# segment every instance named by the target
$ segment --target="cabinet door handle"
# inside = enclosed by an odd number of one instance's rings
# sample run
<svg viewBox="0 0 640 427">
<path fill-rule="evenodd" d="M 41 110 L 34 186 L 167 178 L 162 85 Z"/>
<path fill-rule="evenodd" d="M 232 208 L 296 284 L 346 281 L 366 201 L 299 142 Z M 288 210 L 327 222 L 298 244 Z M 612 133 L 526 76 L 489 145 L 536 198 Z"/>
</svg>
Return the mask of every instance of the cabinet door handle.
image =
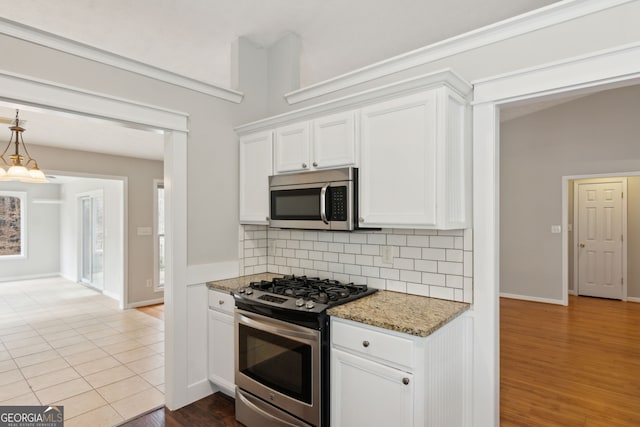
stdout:
<svg viewBox="0 0 640 427">
<path fill-rule="evenodd" d="M 315 167 L 319 166 L 318 165 L 318 163 L 317 162 L 313 162 L 312 166 L 313 165 Z"/>
<path fill-rule="evenodd" d="M 307 168 L 307 164 L 306 163 L 302 163 L 302 168 Z"/>
<path fill-rule="evenodd" d="M 219 300 L 219 305 L 222 305 L 226 302 L 224 300 Z"/>
<path fill-rule="evenodd" d="M 369 347 L 370 343 L 370 342 L 366 340 L 362 342 L 362 344 L 365 348 L 368 347 Z"/>
<path fill-rule="evenodd" d="M 408 385 L 410 383 L 410 379 L 406 377 L 402 379 L 402 382 L 404 385 Z"/>
</svg>

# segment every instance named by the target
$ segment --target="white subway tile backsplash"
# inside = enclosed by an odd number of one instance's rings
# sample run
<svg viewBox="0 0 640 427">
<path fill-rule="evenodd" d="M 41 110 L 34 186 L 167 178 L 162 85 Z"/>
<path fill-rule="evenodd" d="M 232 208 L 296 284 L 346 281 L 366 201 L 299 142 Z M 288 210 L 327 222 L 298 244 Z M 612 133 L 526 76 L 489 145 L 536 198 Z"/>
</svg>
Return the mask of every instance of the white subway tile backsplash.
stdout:
<svg viewBox="0 0 640 427">
<path fill-rule="evenodd" d="M 272 229 L 265 226 L 252 226 L 246 225 L 239 228 L 239 262 L 241 274 L 250 274 L 269 271 L 281 274 L 297 274 L 365 284 L 374 288 L 467 302 L 472 302 L 473 267 L 472 230 L 438 230 L 387 229 L 371 231 L 340 232 Z M 391 248 L 392 263 L 383 262 L 382 255 L 385 247 Z"/>
</svg>

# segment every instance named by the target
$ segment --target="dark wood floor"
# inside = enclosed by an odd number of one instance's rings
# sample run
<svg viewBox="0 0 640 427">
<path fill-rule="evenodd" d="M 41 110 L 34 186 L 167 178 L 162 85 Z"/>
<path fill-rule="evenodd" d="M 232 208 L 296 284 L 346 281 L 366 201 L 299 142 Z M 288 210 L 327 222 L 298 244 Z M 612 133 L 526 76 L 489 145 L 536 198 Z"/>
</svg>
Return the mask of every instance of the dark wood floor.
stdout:
<svg viewBox="0 0 640 427">
<path fill-rule="evenodd" d="M 197 427 L 241 427 L 245 426 L 235 420 L 235 400 L 219 392 L 214 394 L 175 411 L 171 411 L 166 408 L 159 409 L 122 425 L 128 427 L 176 427 L 180 426 Z"/>
</svg>

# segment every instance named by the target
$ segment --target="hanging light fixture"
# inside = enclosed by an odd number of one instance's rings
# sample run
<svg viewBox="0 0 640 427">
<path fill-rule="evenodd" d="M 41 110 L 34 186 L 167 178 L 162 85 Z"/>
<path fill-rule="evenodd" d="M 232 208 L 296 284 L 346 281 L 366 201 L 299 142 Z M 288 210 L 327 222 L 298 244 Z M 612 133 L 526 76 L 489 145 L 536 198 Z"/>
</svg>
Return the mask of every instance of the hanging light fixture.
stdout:
<svg viewBox="0 0 640 427">
<path fill-rule="evenodd" d="M 9 169 L 0 168 L 0 181 L 17 181 L 29 183 L 45 183 L 49 182 L 42 171 L 38 167 L 37 161 L 31 157 L 23 140 L 22 134 L 26 129 L 20 126 L 19 110 L 16 110 L 16 116 L 15 120 L 9 128 L 12 132 L 11 137 L 6 147 L 0 156 L 4 164 Z M 13 154 L 8 154 L 9 162 L 6 155 L 13 143 L 14 149 Z M 22 146 L 25 156 L 20 154 L 20 146 Z M 26 162 L 24 161 L 26 155 Z"/>
</svg>

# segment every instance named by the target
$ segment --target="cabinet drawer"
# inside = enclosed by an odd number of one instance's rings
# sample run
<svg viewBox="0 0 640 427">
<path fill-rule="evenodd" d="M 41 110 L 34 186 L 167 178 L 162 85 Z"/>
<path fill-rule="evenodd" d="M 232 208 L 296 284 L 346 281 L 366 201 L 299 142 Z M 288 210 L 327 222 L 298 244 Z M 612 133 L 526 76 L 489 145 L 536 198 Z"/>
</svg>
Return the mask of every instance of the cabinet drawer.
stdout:
<svg viewBox="0 0 640 427">
<path fill-rule="evenodd" d="M 211 309 L 218 310 L 229 313 L 233 313 L 235 304 L 233 296 L 228 292 L 218 291 L 209 289 L 208 304 Z"/>
<path fill-rule="evenodd" d="M 334 346 L 338 346 L 358 354 L 366 356 L 390 364 L 395 367 L 403 366 L 410 369 L 414 367 L 414 341 L 408 338 L 404 338 L 366 327 L 362 327 L 344 323 L 333 320 L 331 326 L 331 330 L 332 342 Z"/>
</svg>

